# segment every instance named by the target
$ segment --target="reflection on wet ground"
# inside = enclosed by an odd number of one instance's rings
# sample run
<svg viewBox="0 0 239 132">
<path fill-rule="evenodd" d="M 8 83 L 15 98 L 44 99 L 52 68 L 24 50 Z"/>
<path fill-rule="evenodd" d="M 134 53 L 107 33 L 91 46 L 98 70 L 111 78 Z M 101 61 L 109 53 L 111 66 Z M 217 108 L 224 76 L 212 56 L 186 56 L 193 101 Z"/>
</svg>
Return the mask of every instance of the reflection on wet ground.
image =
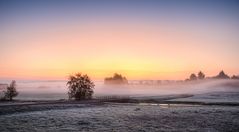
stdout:
<svg viewBox="0 0 239 132">
<path fill-rule="evenodd" d="M 177 107 L 197 107 L 202 105 L 188 104 L 164 104 L 150 103 L 139 103 L 139 105 L 141 105 L 146 106 L 144 105 L 148 106 L 146 105 L 154 106 L 158 106 L 162 108 L 166 108 Z"/>
</svg>

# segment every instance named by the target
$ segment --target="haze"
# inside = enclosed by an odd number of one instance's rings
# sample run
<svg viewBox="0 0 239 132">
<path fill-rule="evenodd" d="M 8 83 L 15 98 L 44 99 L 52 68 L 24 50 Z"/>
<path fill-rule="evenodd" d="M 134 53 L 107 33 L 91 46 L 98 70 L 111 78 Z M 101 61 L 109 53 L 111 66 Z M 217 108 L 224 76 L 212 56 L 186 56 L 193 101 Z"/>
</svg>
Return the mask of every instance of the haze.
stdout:
<svg viewBox="0 0 239 132">
<path fill-rule="evenodd" d="M 139 84 L 137 85 L 130 81 L 130 85 L 104 85 L 102 81 L 95 81 L 94 97 L 107 96 L 121 96 L 126 97 L 124 96 L 137 97 L 161 97 L 175 95 L 188 94 L 193 95 L 209 93 L 226 92 L 238 92 L 238 84 L 239 86 L 238 80 L 202 80 L 204 81 L 192 82 L 175 83 L 157 84 L 151 84 L 145 85 Z M 48 100 L 67 99 L 68 97 L 66 93 L 68 89 L 66 85 L 66 81 L 18 81 L 17 87 L 20 94 L 16 99 L 33 100 Z M 134 83 L 138 83 L 135 80 Z"/>
</svg>

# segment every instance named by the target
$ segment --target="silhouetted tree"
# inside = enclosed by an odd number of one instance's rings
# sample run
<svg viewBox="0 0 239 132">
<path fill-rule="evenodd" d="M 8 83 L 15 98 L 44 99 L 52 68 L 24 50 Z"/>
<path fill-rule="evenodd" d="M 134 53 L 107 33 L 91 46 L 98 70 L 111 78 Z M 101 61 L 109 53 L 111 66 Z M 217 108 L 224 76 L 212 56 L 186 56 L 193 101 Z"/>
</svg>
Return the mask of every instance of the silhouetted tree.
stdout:
<svg viewBox="0 0 239 132">
<path fill-rule="evenodd" d="M 119 80 L 123 79 L 122 75 L 117 73 L 115 73 L 113 77 L 113 79 L 118 80 Z"/>
<path fill-rule="evenodd" d="M 225 74 L 223 70 L 214 78 L 221 79 L 229 79 L 230 77 L 226 74 Z"/>
<path fill-rule="evenodd" d="M 8 100 L 12 101 L 14 97 L 15 97 L 19 94 L 18 93 L 16 89 L 16 82 L 14 79 L 7 88 L 7 89 L 4 93 L 4 98 Z"/>
<path fill-rule="evenodd" d="M 230 78 L 233 79 L 239 79 L 239 76 L 234 75 Z"/>
<path fill-rule="evenodd" d="M 67 83 L 69 91 L 68 90 L 69 99 L 75 98 L 74 99 L 76 100 L 91 99 L 93 94 L 93 89 L 95 85 L 94 84 L 88 76 L 87 74 L 83 75 L 81 73 L 77 73 L 74 75 L 70 75 Z"/>
<path fill-rule="evenodd" d="M 198 79 L 204 79 L 205 78 L 205 74 L 204 73 L 200 71 L 198 74 Z"/>
<path fill-rule="evenodd" d="M 128 81 L 125 76 L 124 78 L 121 74 L 116 73 L 112 76 L 114 77 L 106 77 L 104 81 L 105 84 L 127 84 L 128 82 Z"/>
<path fill-rule="evenodd" d="M 197 80 L 197 77 L 194 73 L 190 75 L 190 80 Z"/>
</svg>

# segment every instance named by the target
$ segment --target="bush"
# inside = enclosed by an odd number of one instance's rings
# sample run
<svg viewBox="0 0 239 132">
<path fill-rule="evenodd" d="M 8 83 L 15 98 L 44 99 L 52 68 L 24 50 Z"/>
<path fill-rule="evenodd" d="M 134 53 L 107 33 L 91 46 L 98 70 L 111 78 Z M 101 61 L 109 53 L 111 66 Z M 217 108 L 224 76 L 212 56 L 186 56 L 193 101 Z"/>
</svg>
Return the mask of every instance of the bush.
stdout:
<svg viewBox="0 0 239 132">
<path fill-rule="evenodd" d="M 91 99 L 93 94 L 93 89 L 95 85 L 94 84 L 88 76 L 87 74 L 83 75 L 80 73 L 76 73 L 75 75 L 71 75 L 70 74 L 69 79 L 67 83 L 69 89 L 68 93 L 69 97 L 69 99 L 75 98 L 73 99 L 78 100 Z"/>
</svg>

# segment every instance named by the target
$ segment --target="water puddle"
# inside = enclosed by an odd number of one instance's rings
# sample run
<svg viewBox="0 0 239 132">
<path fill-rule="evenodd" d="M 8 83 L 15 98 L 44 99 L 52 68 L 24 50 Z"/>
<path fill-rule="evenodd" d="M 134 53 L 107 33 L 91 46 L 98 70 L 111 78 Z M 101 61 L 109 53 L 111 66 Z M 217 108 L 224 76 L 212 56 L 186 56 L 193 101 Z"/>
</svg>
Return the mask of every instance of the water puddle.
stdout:
<svg viewBox="0 0 239 132">
<path fill-rule="evenodd" d="M 158 106 L 162 108 L 166 108 L 177 107 L 197 107 L 202 105 L 187 104 L 165 104 L 151 103 L 139 103 L 139 105 L 148 106 Z"/>
</svg>

